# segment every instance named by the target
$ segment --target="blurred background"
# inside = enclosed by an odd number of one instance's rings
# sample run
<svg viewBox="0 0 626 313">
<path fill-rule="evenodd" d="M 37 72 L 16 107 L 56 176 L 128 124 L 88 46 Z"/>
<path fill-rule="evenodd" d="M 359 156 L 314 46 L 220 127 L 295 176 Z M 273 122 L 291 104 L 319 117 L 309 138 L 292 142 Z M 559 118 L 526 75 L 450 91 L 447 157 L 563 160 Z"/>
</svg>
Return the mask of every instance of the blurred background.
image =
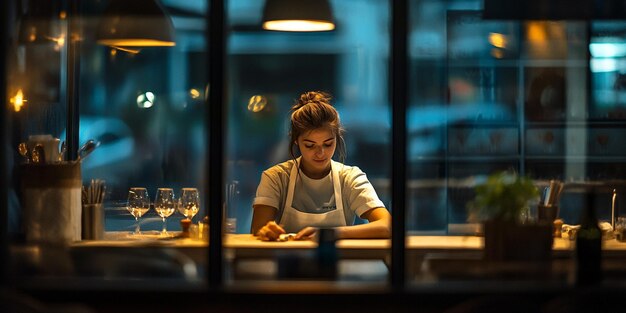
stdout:
<svg viewBox="0 0 626 313">
<path fill-rule="evenodd" d="M 600 182 L 607 189 L 597 198 L 600 218 L 608 218 L 612 188 L 621 192 L 626 171 L 626 62 L 626 23 L 611 21 L 588 22 L 484 20 L 482 0 L 447 1 L 423 0 L 409 2 L 409 104 L 407 117 L 408 180 L 407 230 L 412 233 L 452 234 L 451 225 L 467 223 L 466 202 L 472 198 L 475 181 L 497 170 L 511 169 L 534 178 L 539 186 L 551 179 L 560 179 L 572 185 Z M 347 164 L 359 166 L 367 174 L 383 202 L 393 211 L 390 195 L 391 132 L 389 77 L 390 14 L 388 0 L 330 0 L 337 29 L 319 33 L 270 32 L 261 28 L 264 0 L 231 0 L 227 2 L 228 15 L 227 54 L 226 171 L 225 192 L 230 189 L 225 215 L 236 220 L 236 233 L 248 233 L 252 212 L 251 204 L 262 170 L 289 158 L 287 140 L 289 108 L 302 92 L 319 89 L 331 93 L 347 132 Z M 121 49 L 97 45 L 95 38 L 100 17 L 112 0 L 81 0 L 78 101 L 80 110 L 79 143 L 95 138 L 102 144 L 83 162 L 83 180 L 95 178 L 106 180 L 106 230 L 132 230 L 135 222 L 125 208 L 129 187 L 147 187 L 152 199 L 158 187 L 180 188 L 193 186 L 205 191 L 204 165 L 207 151 L 206 144 L 205 99 L 209 90 L 207 78 L 206 0 L 161 0 L 175 30 L 176 46 L 138 49 Z M 61 1 L 23 0 L 10 3 L 16 17 L 9 55 L 9 94 L 13 103 L 11 148 L 34 134 L 49 133 L 64 140 L 66 134 L 67 16 Z M 566 192 L 560 211 L 566 223 L 577 223 L 581 195 Z M 45 18 L 47 34 L 33 37 L 23 22 L 27 16 Z M 160 230 L 161 221 L 152 210 L 143 221 L 142 229 Z M 178 212 L 168 220 L 168 229 L 176 230 L 182 217 Z M 202 197 L 202 208 L 195 221 L 206 215 L 208 199 Z M 22 160 L 14 151 L 15 165 Z M 20 184 L 15 174 L 14 185 Z"/>
</svg>

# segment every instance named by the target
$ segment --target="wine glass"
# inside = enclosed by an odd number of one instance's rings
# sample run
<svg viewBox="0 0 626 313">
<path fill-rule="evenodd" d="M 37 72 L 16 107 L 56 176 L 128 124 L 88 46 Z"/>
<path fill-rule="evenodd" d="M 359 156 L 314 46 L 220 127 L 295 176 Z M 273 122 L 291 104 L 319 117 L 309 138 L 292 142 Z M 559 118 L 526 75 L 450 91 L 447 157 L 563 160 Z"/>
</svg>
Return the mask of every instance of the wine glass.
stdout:
<svg viewBox="0 0 626 313">
<path fill-rule="evenodd" d="M 183 215 L 190 220 L 198 213 L 200 207 L 198 190 L 195 188 L 182 188 L 178 205 L 178 211 Z"/>
<path fill-rule="evenodd" d="M 174 213 L 175 209 L 175 198 L 174 193 L 172 188 L 158 188 L 154 203 L 155 210 L 160 217 L 162 218 L 163 222 L 163 226 L 161 234 L 164 236 L 168 235 L 166 227 L 167 227 L 167 223 L 166 219 Z"/>
<path fill-rule="evenodd" d="M 140 229 L 140 225 L 138 221 L 139 218 L 149 211 L 150 205 L 150 200 L 147 189 L 142 187 L 134 187 L 130 188 L 128 196 L 127 209 L 135 218 L 136 222 L 136 228 L 134 234 L 138 235 L 141 234 Z"/>
</svg>

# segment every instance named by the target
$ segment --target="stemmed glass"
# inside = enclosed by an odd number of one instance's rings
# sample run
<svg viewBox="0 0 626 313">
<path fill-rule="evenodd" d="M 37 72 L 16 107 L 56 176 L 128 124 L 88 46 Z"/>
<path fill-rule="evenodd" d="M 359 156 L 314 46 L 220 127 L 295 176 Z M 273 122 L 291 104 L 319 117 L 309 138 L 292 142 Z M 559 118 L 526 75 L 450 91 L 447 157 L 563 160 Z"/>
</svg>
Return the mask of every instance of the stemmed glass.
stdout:
<svg viewBox="0 0 626 313">
<path fill-rule="evenodd" d="M 178 205 L 178 211 L 183 215 L 190 220 L 198 213 L 200 207 L 198 190 L 195 188 L 182 188 Z"/>
<path fill-rule="evenodd" d="M 154 203 L 155 210 L 160 217 L 162 218 L 163 222 L 163 226 L 162 230 L 161 235 L 166 236 L 168 235 L 166 227 L 167 227 L 167 223 L 166 219 L 174 213 L 175 209 L 175 198 L 174 194 L 173 189 L 169 188 L 158 188 Z"/>
<path fill-rule="evenodd" d="M 150 207 L 150 200 L 147 189 L 142 187 L 134 187 L 130 188 L 128 196 L 127 209 L 135 218 L 136 222 L 136 228 L 134 234 L 137 235 L 141 234 L 140 229 L 140 225 L 138 221 L 139 218 L 149 211 Z"/>
</svg>

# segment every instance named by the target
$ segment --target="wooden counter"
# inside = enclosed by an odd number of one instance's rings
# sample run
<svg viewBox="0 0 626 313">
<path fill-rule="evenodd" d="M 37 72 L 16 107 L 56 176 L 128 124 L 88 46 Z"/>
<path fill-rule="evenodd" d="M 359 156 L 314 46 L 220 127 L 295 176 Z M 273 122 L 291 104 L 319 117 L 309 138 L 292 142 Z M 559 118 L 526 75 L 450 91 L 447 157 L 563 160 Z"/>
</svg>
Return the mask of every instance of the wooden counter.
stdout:
<svg viewBox="0 0 626 313">
<path fill-rule="evenodd" d="M 130 247 L 155 246 L 185 248 L 201 248 L 209 246 L 206 241 L 186 238 L 186 239 L 175 238 L 165 239 L 155 235 L 147 235 L 140 237 L 131 236 L 124 232 L 106 232 L 105 240 L 91 241 L 80 241 L 73 244 L 73 248 L 90 247 Z M 307 250 L 315 248 L 317 244 L 312 241 L 288 241 L 282 242 L 262 241 L 249 234 L 226 234 L 224 238 L 224 248 L 236 251 L 242 255 L 269 256 L 274 250 Z M 426 253 L 432 252 L 471 251 L 478 251 L 482 250 L 485 238 L 476 236 L 407 236 L 407 251 Z M 391 245 L 390 239 L 346 239 L 337 241 L 337 248 L 348 257 L 361 258 L 366 258 L 370 255 L 381 256 L 389 252 Z M 611 239 L 603 242 L 604 255 L 626 256 L 626 242 L 621 242 Z M 567 239 L 554 238 L 553 249 L 555 253 L 572 253 L 576 243 Z"/>
</svg>

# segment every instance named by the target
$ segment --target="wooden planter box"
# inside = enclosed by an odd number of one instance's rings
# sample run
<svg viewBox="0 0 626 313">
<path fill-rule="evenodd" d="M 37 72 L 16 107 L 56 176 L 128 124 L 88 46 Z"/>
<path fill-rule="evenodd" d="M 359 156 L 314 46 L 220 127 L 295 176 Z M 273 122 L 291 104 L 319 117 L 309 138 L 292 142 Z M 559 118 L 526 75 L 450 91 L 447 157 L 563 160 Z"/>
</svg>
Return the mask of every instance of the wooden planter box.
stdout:
<svg viewBox="0 0 626 313">
<path fill-rule="evenodd" d="M 551 257 L 553 241 L 552 232 L 552 226 L 549 224 L 526 224 L 524 225 L 510 222 L 492 221 L 486 221 L 484 224 L 484 233 L 485 239 L 484 254 L 486 261 L 549 261 Z"/>
</svg>

